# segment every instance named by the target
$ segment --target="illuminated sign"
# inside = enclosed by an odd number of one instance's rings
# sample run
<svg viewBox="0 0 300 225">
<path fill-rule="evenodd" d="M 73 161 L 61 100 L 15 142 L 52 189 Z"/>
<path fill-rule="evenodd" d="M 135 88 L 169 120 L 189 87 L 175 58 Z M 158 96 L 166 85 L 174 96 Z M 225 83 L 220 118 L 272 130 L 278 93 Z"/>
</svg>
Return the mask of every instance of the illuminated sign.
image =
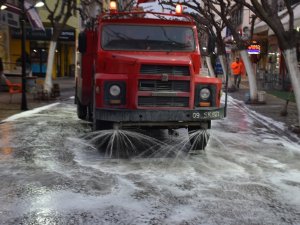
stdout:
<svg viewBox="0 0 300 225">
<path fill-rule="evenodd" d="M 257 44 L 253 44 L 249 46 L 248 49 L 248 53 L 251 54 L 260 54 L 261 46 Z"/>
</svg>

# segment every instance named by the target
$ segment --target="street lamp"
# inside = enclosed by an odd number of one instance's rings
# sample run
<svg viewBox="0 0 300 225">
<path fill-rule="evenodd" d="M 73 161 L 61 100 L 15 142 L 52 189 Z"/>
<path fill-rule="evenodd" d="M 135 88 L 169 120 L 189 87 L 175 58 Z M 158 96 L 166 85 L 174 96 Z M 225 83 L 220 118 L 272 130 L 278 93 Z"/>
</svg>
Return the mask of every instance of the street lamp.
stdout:
<svg viewBox="0 0 300 225">
<path fill-rule="evenodd" d="M 21 106 L 21 110 L 28 110 L 27 106 L 26 89 L 26 53 L 25 46 L 26 42 L 25 23 L 25 13 L 24 0 L 21 0 L 21 17 L 20 21 L 22 37 L 21 42 L 21 47 L 22 65 L 22 95 Z"/>
<path fill-rule="evenodd" d="M 22 36 L 21 47 L 22 65 L 22 93 L 21 106 L 21 110 L 28 110 L 27 104 L 26 91 L 26 59 L 28 56 L 26 55 L 26 51 L 25 47 L 26 43 L 26 36 L 25 25 L 26 11 L 27 11 L 35 7 L 41 7 L 45 4 L 44 3 L 40 1 L 33 5 L 29 8 L 25 10 L 24 1 L 25 0 L 21 0 L 21 17 L 20 21 Z"/>
<path fill-rule="evenodd" d="M 37 3 L 33 6 L 36 8 L 43 7 L 44 6 L 44 2 L 43 1 L 40 1 L 36 2 Z"/>
<path fill-rule="evenodd" d="M 6 5 L 1 5 L 0 10 L 4 10 L 8 7 Z"/>
<path fill-rule="evenodd" d="M 26 58 L 27 58 L 25 46 L 26 42 L 26 38 L 25 23 L 26 13 L 30 10 L 37 7 L 41 7 L 45 5 L 43 1 L 38 1 L 33 5 L 27 5 L 31 3 L 27 1 L 26 2 L 26 9 L 25 6 L 25 0 L 19 0 L 20 5 L 19 7 L 15 7 L 14 5 L 7 3 L 4 4 L 0 6 L 0 10 L 4 10 L 9 7 L 10 8 L 19 11 L 20 16 L 20 20 L 21 32 L 22 33 L 21 38 L 21 44 L 22 72 L 22 76 L 21 74 L 22 80 L 22 93 L 21 106 L 21 110 L 28 110 L 27 106 L 26 91 Z"/>
</svg>

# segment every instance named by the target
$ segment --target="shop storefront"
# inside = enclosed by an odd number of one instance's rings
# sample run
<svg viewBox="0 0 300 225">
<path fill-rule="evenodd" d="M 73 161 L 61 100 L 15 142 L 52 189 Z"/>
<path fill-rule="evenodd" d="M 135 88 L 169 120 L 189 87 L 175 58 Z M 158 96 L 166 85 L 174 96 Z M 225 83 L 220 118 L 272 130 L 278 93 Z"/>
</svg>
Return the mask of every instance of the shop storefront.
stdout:
<svg viewBox="0 0 300 225">
<path fill-rule="evenodd" d="M 47 64 L 48 50 L 52 33 L 52 28 L 45 28 L 45 31 L 32 30 L 31 28 L 27 28 L 26 31 L 26 52 L 29 54 L 32 74 L 39 77 L 45 77 L 46 73 Z M 54 63 L 53 68 L 53 78 L 64 76 L 74 76 L 75 52 L 75 29 L 66 29 L 62 31 L 62 32 L 58 40 L 57 47 L 55 53 Z M 20 42 L 21 34 L 19 29 L 11 29 L 11 39 L 12 39 L 10 47 L 12 53 L 21 52 L 20 46 Z M 12 61 L 17 62 L 20 55 L 13 54 Z"/>
<path fill-rule="evenodd" d="M 264 21 L 260 21 L 255 25 L 254 30 L 255 35 L 261 36 L 265 36 L 265 40 L 267 41 L 267 54 L 263 55 L 259 63 L 259 67 L 261 71 L 265 72 L 270 77 L 273 82 L 273 87 L 285 90 L 291 90 L 291 82 L 289 74 L 286 67 L 285 60 L 283 54 L 279 48 L 278 41 L 272 30 L 268 26 Z M 294 0 L 290 2 L 294 12 L 294 26 L 298 32 L 300 32 L 300 3 L 299 5 L 300 0 Z M 288 20 L 289 22 L 289 16 L 284 7 L 279 13 L 282 16 L 281 20 L 283 25 L 287 30 L 289 26 Z M 298 65 L 300 69 L 300 38 L 298 39 L 297 52 Z M 300 37 L 299 33 L 298 37 Z"/>
<path fill-rule="evenodd" d="M 8 32 L 8 28 L 9 27 L 5 26 L 0 25 L 0 57 L 2 58 L 3 62 L 7 62 L 9 60 L 8 47 L 8 39 L 9 41 Z"/>
<path fill-rule="evenodd" d="M 257 61 L 258 61 L 258 70 L 259 78 L 264 80 L 265 83 L 267 83 L 269 88 L 273 88 L 277 89 L 288 90 L 290 89 L 291 83 L 286 67 L 283 55 L 279 47 L 277 38 L 273 35 L 268 36 L 268 32 L 264 32 L 256 35 L 256 37 L 262 36 L 266 37 L 260 40 L 261 47 L 261 51 Z"/>
<path fill-rule="evenodd" d="M 13 12 L 6 10 L 0 10 L 0 57 L 1 57 L 4 64 L 4 70 L 11 70 L 13 66 L 14 65 L 10 64 L 11 59 L 10 54 L 10 47 L 9 49 L 10 43 L 10 35 L 9 33 L 10 27 L 17 28 L 19 28 L 19 15 Z"/>
</svg>

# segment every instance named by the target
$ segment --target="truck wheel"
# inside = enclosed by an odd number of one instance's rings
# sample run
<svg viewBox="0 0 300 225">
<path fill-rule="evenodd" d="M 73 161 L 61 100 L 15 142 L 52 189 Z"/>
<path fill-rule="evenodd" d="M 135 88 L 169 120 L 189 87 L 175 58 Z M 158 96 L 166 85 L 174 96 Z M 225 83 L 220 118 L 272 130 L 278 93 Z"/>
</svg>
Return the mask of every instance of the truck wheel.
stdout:
<svg viewBox="0 0 300 225">
<path fill-rule="evenodd" d="M 93 122 L 93 105 L 91 104 L 89 104 L 87 108 L 87 119 L 89 122 Z"/>
<path fill-rule="evenodd" d="M 189 133 L 189 140 L 191 145 L 191 149 L 189 150 L 204 150 L 209 140 L 210 135 L 209 134 L 207 131 L 207 129 L 201 129 L 203 128 L 198 129 L 192 128 L 190 128 L 188 129 Z"/>
<path fill-rule="evenodd" d="M 77 114 L 78 118 L 83 119 L 81 120 L 86 120 L 87 114 L 87 107 L 81 104 L 80 101 L 77 100 Z"/>
</svg>

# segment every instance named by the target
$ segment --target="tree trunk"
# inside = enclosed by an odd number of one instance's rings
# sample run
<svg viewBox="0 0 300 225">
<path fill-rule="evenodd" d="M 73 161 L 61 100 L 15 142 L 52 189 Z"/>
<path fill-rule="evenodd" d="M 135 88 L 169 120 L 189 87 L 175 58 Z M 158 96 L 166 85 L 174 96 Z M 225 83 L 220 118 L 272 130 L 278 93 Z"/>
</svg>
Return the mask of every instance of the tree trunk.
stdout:
<svg viewBox="0 0 300 225">
<path fill-rule="evenodd" d="M 44 90 L 50 93 L 53 85 L 52 82 L 52 76 L 54 60 L 55 53 L 57 42 L 55 41 L 50 41 L 49 52 L 48 51 L 47 67 L 45 80 L 44 85 Z"/>
<path fill-rule="evenodd" d="M 232 87 L 233 85 L 232 80 L 231 80 L 229 75 L 231 74 L 229 72 L 228 74 L 229 63 L 227 59 L 226 61 L 226 56 L 224 55 L 219 55 L 219 59 L 222 67 L 223 73 L 223 82 L 227 81 L 226 80 L 227 75 L 228 77 L 228 87 Z"/>
<path fill-rule="evenodd" d="M 250 98 L 251 102 L 256 102 L 257 100 L 257 88 L 256 77 L 253 69 L 252 64 L 248 55 L 248 54 L 247 50 L 242 50 L 241 49 L 240 54 L 243 60 L 246 70 L 246 71 L 248 75 L 249 84 L 250 94 Z"/>
<path fill-rule="evenodd" d="M 293 49 L 288 49 L 284 50 L 283 54 L 285 59 L 286 64 L 292 83 L 292 85 L 295 97 L 298 113 L 298 124 L 296 125 L 300 125 L 300 72 L 298 66 L 297 56 L 296 52 L 296 48 L 291 48 Z"/>
<path fill-rule="evenodd" d="M 214 70 L 212 65 L 211 58 L 210 56 L 206 56 L 206 60 L 209 72 L 210 77 L 216 77 Z"/>
</svg>

